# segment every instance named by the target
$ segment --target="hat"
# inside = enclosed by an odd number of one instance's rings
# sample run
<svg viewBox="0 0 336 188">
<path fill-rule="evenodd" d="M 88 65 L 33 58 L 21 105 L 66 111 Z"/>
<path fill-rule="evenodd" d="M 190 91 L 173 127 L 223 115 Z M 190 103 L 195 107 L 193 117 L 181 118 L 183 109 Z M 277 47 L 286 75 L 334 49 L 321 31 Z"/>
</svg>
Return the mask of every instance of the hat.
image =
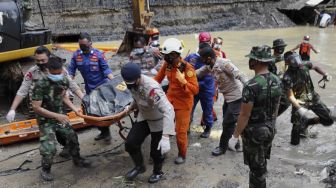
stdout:
<svg viewBox="0 0 336 188">
<path fill-rule="evenodd" d="M 277 39 L 273 41 L 273 45 L 272 49 L 273 49 L 277 47 L 284 47 L 288 45 L 283 41 L 285 40 L 282 39 Z"/>
<path fill-rule="evenodd" d="M 274 60 L 272 56 L 271 49 L 272 48 L 266 45 L 261 45 L 263 46 L 255 46 L 251 48 L 250 54 L 249 54 L 244 57 L 250 57 L 248 58 L 254 59 L 258 61 L 265 62 L 269 62 Z"/>
<path fill-rule="evenodd" d="M 121 69 L 121 75 L 124 80 L 126 84 L 131 84 L 135 83 L 138 78 L 140 78 L 141 74 L 141 70 L 138 64 L 130 62 L 128 63 L 126 63 Z"/>
</svg>

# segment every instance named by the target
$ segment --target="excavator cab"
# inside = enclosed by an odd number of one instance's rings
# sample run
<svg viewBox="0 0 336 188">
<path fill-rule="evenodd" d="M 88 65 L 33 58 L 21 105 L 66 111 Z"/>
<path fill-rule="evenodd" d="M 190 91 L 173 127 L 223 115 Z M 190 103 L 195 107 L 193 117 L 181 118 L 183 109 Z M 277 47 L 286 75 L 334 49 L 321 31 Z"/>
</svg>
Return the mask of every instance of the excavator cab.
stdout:
<svg viewBox="0 0 336 188">
<path fill-rule="evenodd" d="M 17 3 L 13 0 L 2 0 L 0 3 L 0 63 L 15 60 L 22 58 L 28 57 L 33 55 L 34 51 L 37 46 L 51 44 L 51 31 L 43 26 L 39 28 L 28 30 L 24 27 L 22 12 Z"/>
<path fill-rule="evenodd" d="M 121 44 L 117 52 L 117 54 L 130 53 L 133 48 L 133 43 L 134 39 L 140 36 L 144 37 L 148 43 L 153 36 L 158 36 L 159 32 L 156 28 L 152 28 L 151 25 L 152 17 L 154 16 L 154 12 L 151 12 L 149 6 L 149 0 L 145 1 L 146 0 L 132 0 L 132 4 L 133 24 L 133 29 L 129 31 L 127 31 Z"/>
</svg>

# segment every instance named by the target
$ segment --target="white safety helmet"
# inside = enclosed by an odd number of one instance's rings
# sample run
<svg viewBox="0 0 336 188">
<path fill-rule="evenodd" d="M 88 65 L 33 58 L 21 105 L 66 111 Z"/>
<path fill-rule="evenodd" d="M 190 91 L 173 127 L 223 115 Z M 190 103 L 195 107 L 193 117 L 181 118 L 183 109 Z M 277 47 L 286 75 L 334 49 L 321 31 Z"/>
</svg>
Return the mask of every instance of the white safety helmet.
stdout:
<svg viewBox="0 0 336 188">
<path fill-rule="evenodd" d="M 172 52 L 176 52 L 181 54 L 183 51 L 183 45 L 181 41 L 175 38 L 170 38 L 166 40 L 165 40 L 162 47 L 162 53 L 164 54 L 168 54 Z"/>
</svg>

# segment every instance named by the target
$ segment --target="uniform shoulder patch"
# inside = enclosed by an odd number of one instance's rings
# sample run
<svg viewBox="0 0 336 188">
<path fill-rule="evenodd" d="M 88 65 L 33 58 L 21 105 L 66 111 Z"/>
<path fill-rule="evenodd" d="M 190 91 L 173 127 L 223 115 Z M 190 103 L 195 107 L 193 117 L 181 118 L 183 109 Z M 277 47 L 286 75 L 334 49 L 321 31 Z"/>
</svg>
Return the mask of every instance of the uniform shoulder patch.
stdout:
<svg viewBox="0 0 336 188">
<path fill-rule="evenodd" d="M 26 73 L 25 78 L 26 81 L 29 81 L 33 79 L 32 77 L 33 77 L 32 73 L 31 72 L 27 72 L 29 73 Z"/>
<path fill-rule="evenodd" d="M 158 94 L 154 88 L 150 90 L 149 95 L 150 99 L 155 103 L 159 101 L 161 98 Z"/>
<path fill-rule="evenodd" d="M 187 72 L 187 76 L 189 77 L 193 77 L 194 73 L 190 70 L 188 71 Z"/>
</svg>

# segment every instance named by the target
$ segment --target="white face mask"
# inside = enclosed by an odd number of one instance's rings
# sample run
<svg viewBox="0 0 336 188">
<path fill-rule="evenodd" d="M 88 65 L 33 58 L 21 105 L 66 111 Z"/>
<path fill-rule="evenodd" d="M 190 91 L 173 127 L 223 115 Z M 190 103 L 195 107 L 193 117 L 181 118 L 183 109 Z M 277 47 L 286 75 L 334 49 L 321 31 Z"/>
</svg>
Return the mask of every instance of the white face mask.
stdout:
<svg viewBox="0 0 336 188">
<path fill-rule="evenodd" d="M 303 40 L 303 43 L 309 43 L 309 41 L 305 40 Z"/>
<path fill-rule="evenodd" d="M 220 49 L 221 47 L 221 45 L 219 44 L 214 44 L 214 48 L 216 49 Z"/>
</svg>

